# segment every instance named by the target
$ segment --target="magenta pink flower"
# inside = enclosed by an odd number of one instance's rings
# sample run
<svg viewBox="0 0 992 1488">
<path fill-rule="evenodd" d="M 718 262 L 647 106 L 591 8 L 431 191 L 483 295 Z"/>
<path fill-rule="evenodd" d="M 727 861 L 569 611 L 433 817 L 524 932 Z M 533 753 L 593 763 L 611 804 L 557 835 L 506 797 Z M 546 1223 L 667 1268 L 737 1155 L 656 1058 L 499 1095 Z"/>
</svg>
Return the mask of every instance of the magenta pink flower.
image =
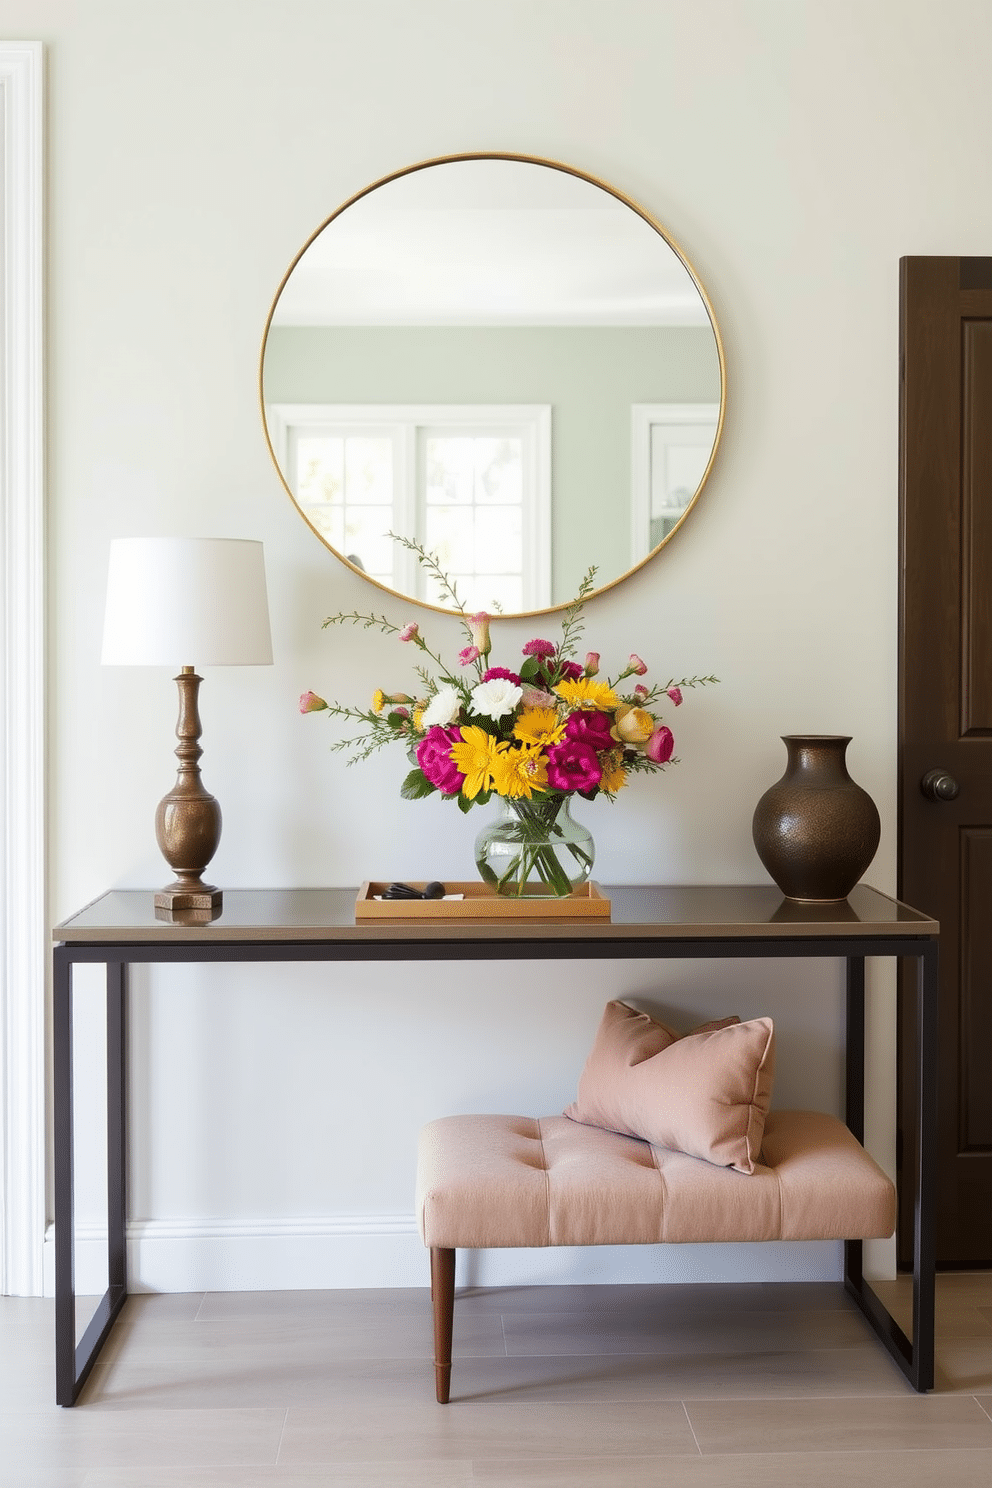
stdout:
<svg viewBox="0 0 992 1488">
<path fill-rule="evenodd" d="M 683 701 L 683 695 L 680 687 L 674 687 L 667 690 L 667 696 L 677 708 Z"/>
<path fill-rule="evenodd" d="M 574 739 L 567 738 L 547 750 L 547 771 L 548 783 L 551 788 L 564 791 L 589 791 L 598 786 L 602 777 L 602 769 L 595 750 L 587 744 Z"/>
<path fill-rule="evenodd" d="M 609 750 L 614 747 L 615 741 L 612 736 L 612 720 L 606 713 L 596 710 L 580 710 L 571 714 L 567 720 L 565 732 L 566 737 L 587 745 L 595 751 Z"/>
<path fill-rule="evenodd" d="M 464 648 L 459 654 L 458 658 L 461 665 L 466 666 L 479 659 L 481 652 L 477 646 L 473 645 Z"/>
<path fill-rule="evenodd" d="M 593 652 L 589 652 L 586 657 L 584 667 L 584 674 L 589 677 L 597 675 L 600 668 L 600 653 Z"/>
<path fill-rule="evenodd" d="M 321 711 L 327 709 L 328 705 L 325 701 L 312 691 L 306 691 L 301 695 L 299 703 L 299 710 L 301 714 L 305 714 L 317 711 Z"/>
<path fill-rule="evenodd" d="M 410 622 L 402 627 L 398 634 L 399 640 L 404 642 L 408 642 L 414 639 L 419 633 L 419 624 L 415 622 Z"/>
<path fill-rule="evenodd" d="M 483 682 L 501 678 L 509 681 L 516 686 L 521 686 L 521 679 L 519 675 L 503 667 L 493 667 L 486 670 L 482 678 Z"/>
<path fill-rule="evenodd" d="M 561 663 L 558 673 L 559 680 L 578 681 L 583 675 L 583 670 L 578 664 L 572 661 L 568 661 Z"/>
<path fill-rule="evenodd" d="M 660 764 L 666 763 L 671 759 L 674 748 L 674 738 L 670 729 L 665 726 L 660 726 L 651 736 L 644 748 L 644 753 L 654 762 Z"/>
<path fill-rule="evenodd" d="M 647 672 L 648 668 L 641 658 L 634 653 L 631 653 L 628 664 L 628 674 L 632 673 L 642 676 Z"/>
<path fill-rule="evenodd" d="M 527 642 L 522 649 L 522 654 L 526 656 L 533 656 L 544 659 L 553 656 L 556 650 L 555 645 L 549 641 L 538 637 Z"/>
<path fill-rule="evenodd" d="M 633 689 L 634 695 L 641 699 L 647 698 L 649 692 L 648 688 L 641 684 L 637 684 Z"/>
<path fill-rule="evenodd" d="M 451 758 L 451 746 L 461 741 L 461 730 L 456 727 L 446 729 L 436 725 L 431 727 L 416 748 L 416 757 L 421 770 L 427 780 L 447 796 L 459 794 L 464 777 Z"/>
</svg>

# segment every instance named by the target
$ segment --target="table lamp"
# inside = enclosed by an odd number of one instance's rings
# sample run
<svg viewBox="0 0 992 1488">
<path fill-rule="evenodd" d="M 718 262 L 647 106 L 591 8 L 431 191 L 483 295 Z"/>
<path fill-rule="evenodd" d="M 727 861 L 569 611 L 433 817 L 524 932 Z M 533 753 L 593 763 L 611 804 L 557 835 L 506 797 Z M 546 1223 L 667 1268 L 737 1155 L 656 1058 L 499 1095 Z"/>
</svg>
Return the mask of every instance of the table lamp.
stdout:
<svg viewBox="0 0 992 1488">
<path fill-rule="evenodd" d="M 202 875 L 217 849 L 222 828 L 219 802 L 203 787 L 199 770 L 201 724 L 198 711 L 198 693 L 201 680 L 192 665 L 267 665 L 272 659 L 262 543 L 230 539 L 128 538 L 111 542 L 102 662 L 113 665 L 178 665 L 179 713 L 177 727 L 179 768 L 174 788 L 161 800 L 156 813 L 156 836 L 160 848 L 176 879 L 154 895 L 158 915 L 198 913 L 214 916 L 222 907 L 222 890 L 203 882 Z"/>
</svg>

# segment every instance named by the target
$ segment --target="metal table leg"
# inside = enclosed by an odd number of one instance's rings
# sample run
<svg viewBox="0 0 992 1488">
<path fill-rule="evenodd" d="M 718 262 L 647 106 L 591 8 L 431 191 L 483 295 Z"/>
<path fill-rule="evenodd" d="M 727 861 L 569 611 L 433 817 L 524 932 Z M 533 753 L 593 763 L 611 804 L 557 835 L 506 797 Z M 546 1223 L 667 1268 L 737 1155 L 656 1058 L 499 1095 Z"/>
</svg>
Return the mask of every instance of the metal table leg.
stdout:
<svg viewBox="0 0 992 1488">
<path fill-rule="evenodd" d="M 53 1011 L 56 1295 L 56 1401 L 65 1407 L 74 1404 L 100 1349 L 127 1296 L 125 1219 L 126 1215 L 125 1028 L 126 967 L 121 961 L 107 964 L 107 1147 L 108 1173 L 108 1287 L 77 1346 L 75 1339 L 73 1104 L 72 962 L 67 948 L 57 947 L 54 954 Z"/>
<path fill-rule="evenodd" d="M 845 1241 L 845 1285 L 888 1350 L 916 1390 L 922 1393 L 931 1389 L 934 1382 L 934 1308 L 935 1274 L 934 1212 L 935 1199 L 938 948 L 935 941 L 924 943 L 917 952 L 916 1000 L 918 1065 L 917 1072 L 917 1162 L 914 1185 L 914 1269 L 912 1341 L 863 1278 L 862 1241 Z M 846 1115 L 849 1128 L 862 1142 L 864 1131 L 864 957 L 848 957 L 847 1010 L 847 1076 Z"/>
</svg>

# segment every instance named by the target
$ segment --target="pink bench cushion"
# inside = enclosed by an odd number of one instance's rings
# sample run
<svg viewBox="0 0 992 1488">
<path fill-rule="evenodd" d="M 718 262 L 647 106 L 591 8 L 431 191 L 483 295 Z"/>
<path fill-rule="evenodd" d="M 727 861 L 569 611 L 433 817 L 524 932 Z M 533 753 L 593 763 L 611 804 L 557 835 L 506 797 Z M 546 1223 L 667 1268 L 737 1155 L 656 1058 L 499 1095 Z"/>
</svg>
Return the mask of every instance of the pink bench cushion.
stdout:
<svg viewBox="0 0 992 1488">
<path fill-rule="evenodd" d="M 424 1244 L 447 1248 L 529 1247 L 684 1242 L 731 1242 L 889 1237 L 895 1226 L 895 1187 L 839 1119 L 816 1111 L 769 1112 L 760 1159 L 750 1176 L 600 1128 L 580 1125 L 562 1116 L 540 1118 L 500 1115 L 468 1115 L 439 1118 L 421 1132 L 417 1186 L 417 1214 Z"/>
</svg>

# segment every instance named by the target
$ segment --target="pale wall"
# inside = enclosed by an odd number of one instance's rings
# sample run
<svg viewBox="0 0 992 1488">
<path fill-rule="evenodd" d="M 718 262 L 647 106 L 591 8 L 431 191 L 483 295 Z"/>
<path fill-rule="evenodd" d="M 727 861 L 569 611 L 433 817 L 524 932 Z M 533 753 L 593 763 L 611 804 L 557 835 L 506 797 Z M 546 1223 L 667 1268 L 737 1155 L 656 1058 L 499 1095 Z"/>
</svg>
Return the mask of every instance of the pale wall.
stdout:
<svg viewBox="0 0 992 1488">
<path fill-rule="evenodd" d="M 205 779 L 223 803 L 226 831 L 212 871 L 220 884 L 355 884 L 365 876 L 468 875 L 475 819 L 397 798 L 404 762 L 394 755 L 346 772 L 327 750 L 327 722 L 295 713 L 304 687 L 349 700 L 406 676 L 396 644 L 371 634 L 320 630 L 325 613 L 382 603 L 315 540 L 286 499 L 267 457 L 257 408 L 256 365 L 267 308 L 288 262 L 331 208 L 373 179 L 426 156 L 491 147 L 561 158 L 614 183 L 662 220 L 685 249 L 710 293 L 726 341 L 730 391 L 723 445 L 707 492 L 678 539 L 628 583 L 589 605 L 587 642 L 615 664 L 636 648 L 659 674 L 715 671 L 723 685 L 689 700 L 676 719 L 681 767 L 589 812 L 602 880 L 760 881 L 749 829 L 753 804 L 785 762 L 779 734 L 803 730 L 851 733 L 851 770 L 878 801 L 885 827 L 870 882 L 893 888 L 896 714 L 897 277 L 900 254 L 988 252 L 992 199 L 985 189 L 992 103 L 985 76 L 992 12 L 982 0 L 789 0 L 492 0 L 363 0 L 359 2 L 231 0 L 2 0 L 0 31 L 48 45 L 51 706 L 51 916 L 61 917 L 109 885 L 158 885 L 164 873 L 152 839 L 153 805 L 171 782 L 175 691 L 166 671 L 101 670 L 98 659 L 108 542 L 117 535 L 173 533 L 257 537 L 266 543 L 276 659 L 272 669 L 210 672 L 204 687 Z M 143 1284 L 277 1285 L 421 1282 L 421 1258 L 409 1228 L 415 1130 L 429 1115 L 467 1109 L 551 1111 L 568 1099 L 606 997 L 635 994 L 676 1016 L 773 1013 L 780 1034 L 777 1100 L 837 1104 L 840 1088 L 840 977 L 834 966 L 618 965 L 363 969 L 207 969 L 136 975 L 132 1030 L 132 1215 L 146 1226 L 138 1267 Z M 742 1255 L 724 1250 L 558 1258 L 558 1276 L 836 1274 L 836 1248 Z M 874 1030 L 875 1147 L 889 1161 L 893 1131 L 885 1115 L 892 1008 L 885 994 Z M 397 619 L 416 617 L 449 652 L 459 639 L 453 623 L 395 604 Z M 536 626 L 506 622 L 500 650 L 512 651 Z"/>
</svg>

